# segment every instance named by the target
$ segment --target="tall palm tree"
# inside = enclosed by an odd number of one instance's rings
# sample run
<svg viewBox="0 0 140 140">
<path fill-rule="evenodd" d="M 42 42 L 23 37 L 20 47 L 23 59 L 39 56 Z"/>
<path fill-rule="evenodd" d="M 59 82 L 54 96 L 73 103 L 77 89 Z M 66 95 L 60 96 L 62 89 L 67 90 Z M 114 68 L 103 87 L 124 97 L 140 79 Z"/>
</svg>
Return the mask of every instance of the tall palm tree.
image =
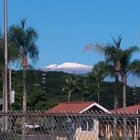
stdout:
<svg viewBox="0 0 140 140">
<path fill-rule="evenodd" d="M 135 64 L 140 64 L 140 60 L 134 60 L 133 62 L 132 58 L 133 54 L 139 51 L 139 48 L 136 46 L 132 46 L 134 47 L 129 47 L 128 49 L 122 50 L 120 60 L 121 66 L 120 73 L 122 78 L 123 94 L 123 111 L 125 114 L 126 110 L 126 90 L 127 78 L 129 73 L 133 73 L 135 74 L 138 72 L 135 70 L 139 68 L 139 66 Z M 124 117 L 123 121 L 124 125 L 123 124 L 124 137 L 127 137 L 126 132 L 127 132 L 126 129 L 126 120 Z"/>
<path fill-rule="evenodd" d="M 95 80 L 97 92 L 98 98 L 98 105 L 100 102 L 99 103 L 100 98 L 99 100 L 100 96 L 99 98 L 100 94 L 99 92 L 100 90 L 100 82 L 108 75 L 106 64 L 104 61 L 100 61 L 94 65 L 92 71 L 92 73 L 90 75 L 92 74 L 93 79 Z"/>
<path fill-rule="evenodd" d="M 123 88 L 123 110 L 125 113 L 126 109 L 126 90 L 127 78 L 129 73 L 136 74 L 137 74 L 138 77 L 140 73 L 139 69 L 140 71 L 140 60 L 133 60 L 132 57 L 135 53 L 140 51 L 140 49 L 136 46 L 132 46 L 134 47 L 129 47 L 129 48 L 122 51 L 121 58 L 120 57 L 121 68 L 120 73 L 121 73 Z"/>
<path fill-rule="evenodd" d="M 23 111 L 26 112 L 27 104 L 26 89 L 26 85 L 25 81 L 26 77 L 26 70 L 28 66 L 28 59 L 32 60 L 33 62 L 38 59 L 39 54 L 39 50 L 38 50 L 36 42 L 38 37 L 38 35 L 35 29 L 31 27 L 25 27 L 26 23 L 26 20 L 24 19 L 22 20 L 21 20 L 20 24 L 10 26 L 9 31 L 9 39 L 14 45 L 14 47 L 18 48 L 18 51 L 17 62 L 20 62 L 23 69 Z"/>
<path fill-rule="evenodd" d="M 118 87 L 119 75 L 119 73 L 121 65 L 119 57 L 120 58 L 121 47 L 120 49 L 121 40 L 122 40 L 121 36 L 119 36 L 117 42 L 113 37 L 113 44 L 108 43 L 107 45 L 103 45 L 99 44 L 98 43 L 94 45 L 95 44 L 90 44 L 86 46 L 85 46 L 84 50 L 92 50 L 92 49 L 96 51 L 97 52 L 104 54 L 105 58 L 105 61 L 109 68 L 110 66 L 112 70 L 112 68 L 114 69 L 115 85 L 114 91 L 115 95 L 114 104 L 114 108 L 115 112 L 117 112 L 118 106 L 118 92 L 117 94 L 118 90 L 117 92 Z"/>
</svg>

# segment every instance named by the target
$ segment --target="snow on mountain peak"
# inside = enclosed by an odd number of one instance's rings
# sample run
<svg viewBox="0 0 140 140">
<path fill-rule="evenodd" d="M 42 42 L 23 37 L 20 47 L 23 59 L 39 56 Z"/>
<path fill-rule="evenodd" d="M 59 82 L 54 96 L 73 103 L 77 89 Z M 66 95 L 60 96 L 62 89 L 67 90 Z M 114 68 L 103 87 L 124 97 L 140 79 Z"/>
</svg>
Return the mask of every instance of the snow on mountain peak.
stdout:
<svg viewBox="0 0 140 140">
<path fill-rule="evenodd" d="M 64 63 L 60 65 L 58 65 L 62 68 L 92 68 L 92 66 L 89 66 L 77 63 L 66 62 Z"/>
<path fill-rule="evenodd" d="M 71 62 L 66 62 L 64 63 L 59 65 L 53 64 L 48 66 L 44 66 L 42 69 L 42 70 L 47 71 L 62 71 L 68 73 L 83 74 L 90 72 L 91 72 L 92 68 L 92 66 L 85 65 L 77 63 Z"/>
<path fill-rule="evenodd" d="M 46 68 L 56 68 L 58 66 L 55 64 L 51 64 L 53 65 L 46 66 Z"/>
</svg>

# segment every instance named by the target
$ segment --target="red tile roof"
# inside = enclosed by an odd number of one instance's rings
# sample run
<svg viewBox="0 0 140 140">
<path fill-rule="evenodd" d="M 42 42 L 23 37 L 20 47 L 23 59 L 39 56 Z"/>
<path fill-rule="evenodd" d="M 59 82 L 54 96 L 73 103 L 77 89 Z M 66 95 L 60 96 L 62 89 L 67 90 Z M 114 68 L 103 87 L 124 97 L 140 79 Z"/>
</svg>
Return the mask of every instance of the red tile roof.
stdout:
<svg viewBox="0 0 140 140">
<path fill-rule="evenodd" d="M 49 112 L 62 113 L 79 113 L 83 110 L 90 106 L 91 105 L 95 103 L 96 102 L 63 102 L 61 103 L 49 110 Z"/>
<path fill-rule="evenodd" d="M 104 112 L 109 112 L 108 110 L 95 102 L 90 101 L 92 102 L 87 101 L 89 102 L 63 102 L 54 107 L 47 112 L 54 113 L 82 113 L 88 110 L 94 106 L 95 106 Z"/>
<path fill-rule="evenodd" d="M 130 106 L 126 107 L 126 113 L 136 113 L 139 109 L 140 111 L 140 105 L 133 105 L 135 106 Z M 118 111 L 118 113 L 123 113 L 123 108 L 119 108 Z"/>
</svg>

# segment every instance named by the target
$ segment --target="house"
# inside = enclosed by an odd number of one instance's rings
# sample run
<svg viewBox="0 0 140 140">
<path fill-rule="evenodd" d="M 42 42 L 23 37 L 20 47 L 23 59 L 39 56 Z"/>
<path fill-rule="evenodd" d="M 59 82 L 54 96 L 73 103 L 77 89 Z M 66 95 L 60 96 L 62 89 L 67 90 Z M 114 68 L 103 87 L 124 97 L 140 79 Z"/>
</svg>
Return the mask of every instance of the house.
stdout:
<svg viewBox="0 0 140 140">
<path fill-rule="evenodd" d="M 114 121 L 111 121 L 106 124 L 107 130 L 106 136 L 108 139 L 112 137 L 114 135 L 115 135 L 120 138 L 123 138 L 136 140 L 140 139 L 140 105 L 133 105 L 135 106 L 130 106 L 126 107 L 125 111 L 125 113 L 123 108 L 119 108 L 117 111 L 117 113 L 114 112 L 114 110 L 110 111 L 110 115 L 111 114 L 115 116 L 112 120 L 114 119 Z M 116 117 L 116 121 L 115 119 Z"/>
<path fill-rule="evenodd" d="M 48 111 L 50 113 L 54 113 L 56 114 L 55 123 L 59 126 L 58 128 L 59 132 L 61 132 L 61 128 L 62 126 L 63 135 L 62 133 L 57 136 L 57 140 L 63 140 L 67 139 L 67 140 L 71 139 L 78 140 L 98 140 L 102 129 L 101 130 L 100 126 L 103 127 L 103 124 L 100 124 L 98 119 L 96 117 L 86 116 L 82 117 L 79 115 L 78 114 L 84 114 L 90 112 L 102 112 L 107 113 L 109 112 L 107 109 L 100 105 L 95 102 L 63 102 L 61 103 L 60 103 Z M 58 118 L 57 114 L 63 114 L 60 118 L 60 115 Z M 57 128 L 57 127 L 55 128 L 56 130 Z M 66 132 L 63 131 L 66 130 Z M 54 126 L 56 126 L 55 124 Z M 75 115 L 72 115 L 73 114 Z M 77 114 L 77 117 L 76 115 Z M 70 137 L 72 138 L 69 138 Z"/>
<path fill-rule="evenodd" d="M 139 105 L 135 105 L 126 107 L 125 113 L 126 111 L 127 115 L 129 113 L 138 113 L 140 110 L 140 105 L 138 104 Z M 123 108 L 119 108 L 117 112 L 119 113 L 123 113 Z"/>
<path fill-rule="evenodd" d="M 122 115 L 125 114 L 126 124 L 125 123 L 127 131 L 126 130 L 127 135 L 126 133 L 127 136 L 133 138 L 131 139 L 136 140 L 140 139 L 140 104 L 137 105 L 135 105 L 126 107 L 125 111 L 125 113 L 123 108 L 119 108 L 117 112 L 117 113 L 121 115 L 122 113 Z M 119 125 L 118 131 L 120 136 L 123 136 L 124 130 L 123 131 L 124 127 L 124 120 L 122 121 L 118 121 L 120 122 Z"/>
</svg>

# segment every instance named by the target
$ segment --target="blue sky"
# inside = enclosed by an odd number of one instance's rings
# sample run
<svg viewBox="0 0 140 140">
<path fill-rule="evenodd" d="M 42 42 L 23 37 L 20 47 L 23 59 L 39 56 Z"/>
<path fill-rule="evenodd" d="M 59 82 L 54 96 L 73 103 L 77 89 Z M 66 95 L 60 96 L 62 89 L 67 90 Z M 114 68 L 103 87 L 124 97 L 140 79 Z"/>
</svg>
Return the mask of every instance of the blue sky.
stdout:
<svg viewBox="0 0 140 140">
<path fill-rule="evenodd" d="M 112 41 L 111 34 L 116 38 L 121 34 L 123 38 L 122 45 L 123 49 L 133 45 L 140 45 L 140 7 L 139 9 L 140 1 L 138 0 L 76 0 L 8 0 L 8 24 L 10 25 L 18 23 L 22 18 L 27 18 L 27 25 L 36 28 L 38 32 L 39 38 L 37 42 L 40 52 L 40 59 L 36 65 L 36 67 L 41 67 L 45 65 L 56 64 L 60 64 L 64 62 L 75 62 L 90 65 L 94 65 L 98 60 L 102 60 L 104 57 L 94 52 L 83 53 L 83 49 L 86 44 L 99 42 L 100 43 L 105 44 Z M 0 27 L 3 31 L 3 20 L 4 22 L 3 13 L 3 1 L 5 0 L 0 0 Z"/>
</svg>

